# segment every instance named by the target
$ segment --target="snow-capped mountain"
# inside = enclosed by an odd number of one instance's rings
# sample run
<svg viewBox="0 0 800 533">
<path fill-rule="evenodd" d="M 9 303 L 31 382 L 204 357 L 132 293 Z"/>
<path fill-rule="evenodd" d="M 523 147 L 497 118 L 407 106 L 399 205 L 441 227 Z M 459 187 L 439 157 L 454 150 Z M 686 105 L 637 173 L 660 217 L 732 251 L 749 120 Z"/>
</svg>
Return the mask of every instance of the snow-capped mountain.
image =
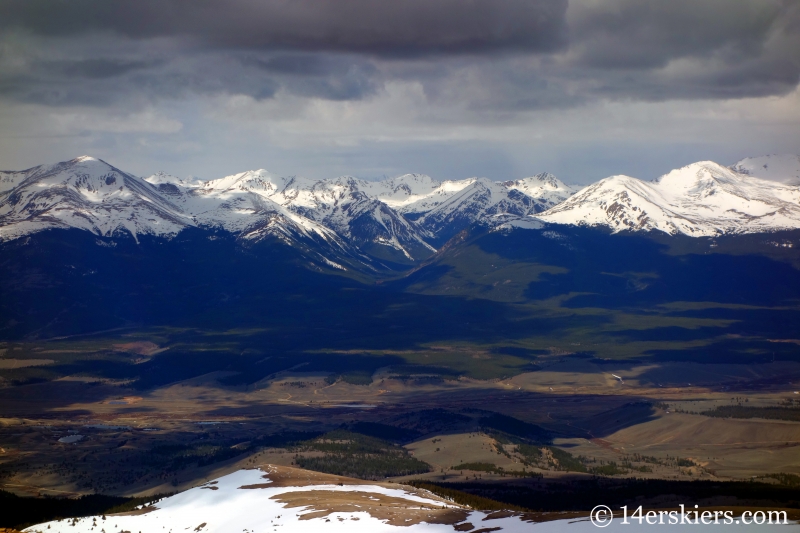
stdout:
<svg viewBox="0 0 800 533">
<path fill-rule="evenodd" d="M 135 238 L 141 235 L 171 237 L 188 227 L 220 228 L 238 234 L 243 243 L 255 243 L 273 237 L 290 246 L 303 250 L 308 257 L 332 268 L 345 269 L 340 263 L 342 258 L 367 266 L 371 261 L 332 230 L 312 220 L 297 214 L 266 198 L 243 191 L 217 191 L 161 173 L 145 180 L 124 172 L 100 160 L 84 156 L 55 165 L 35 167 L 26 171 L 0 174 L 0 180 L 6 190 L 0 193 L 0 240 L 9 240 L 50 228 L 76 228 L 89 231 L 99 236 L 112 236 L 120 232 L 129 233 Z"/>
<path fill-rule="evenodd" d="M 748 158 L 743 159 L 731 166 L 731 169 L 739 173 L 757 177 L 768 180 L 775 181 L 789 185 L 800 185 L 800 156 L 787 154 L 781 155 L 770 155 Z"/>
<path fill-rule="evenodd" d="M 379 182 L 370 182 L 347 176 L 332 179 L 316 181 L 295 177 L 280 177 L 263 170 L 241 173 L 202 183 L 190 182 L 162 174 L 147 179 L 189 212 L 198 213 L 198 208 L 190 206 L 196 199 L 225 198 L 230 202 L 235 197 L 242 208 L 243 194 L 250 194 L 269 200 L 294 213 L 314 221 L 334 231 L 343 238 L 376 256 L 398 260 L 422 260 L 436 251 L 430 243 L 436 241 L 442 242 L 468 225 L 502 214 L 524 215 L 540 212 L 568 197 L 573 191 L 549 173 L 510 182 L 492 182 L 486 178 L 439 182 L 425 175 L 409 174 Z M 206 219 L 198 222 L 209 224 L 209 216 L 216 224 L 222 224 L 220 216 L 207 213 Z M 227 228 L 233 230 L 241 229 L 229 224 Z"/>
<path fill-rule="evenodd" d="M 99 160 L 85 156 L 51 166 L 40 166 L 19 172 L 3 172 L 0 177 L 3 187 L 0 197 L 0 240 L 8 240 L 44 229 L 55 227 L 84 229 L 99 235 L 110 235 L 120 230 L 129 232 L 133 235 L 142 234 L 174 235 L 193 222 L 180 209 L 157 191 L 150 183 L 113 167 Z"/>
<path fill-rule="evenodd" d="M 739 173 L 713 162 L 706 161 L 692 164 L 669 173 L 652 182 L 647 182 L 627 176 L 613 176 L 586 187 L 564 202 L 537 216 L 538 220 L 551 223 L 609 227 L 614 231 L 645 231 L 658 230 L 670 234 L 682 234 L 692 236 L 713 236 L 722 234 L 755 233 L 800 228 L 800 187 L 792 186 L 765 180 Z"/>
<path fill-rule="evenodd" d="M 333 268 L 346 268 L 341 261 L 374 266 L 375 261 L 414 262 L 435 254 L 435 247 L 474 223 L 506 228 L 537 228 L 543 223 L 573 224 L 610 227 L 614 231 L 658 231 L 695 236 L 766 232 L 800 227 L 800 186 L 790 184 L 800 173 L 800 160 L 795 156 L 769 156 L 742 160 L 730 169 L 712 162 L 694 163 L 648 183 L 628 176 L 612 176 L 576 192 L 548 173 L 513 181 L 497 182 L 482 178 L 440 182 L 421 174 L 409 174 L 374 183 L 347 176 L 320 181 L 293 176 L 281 177 L 259 169 L 204 182 L 159 173 L 143 179 L 120 170 L 100 160 L 85 156 L 66 162 L 15 172 L 0 172 L 0 242 L 51 228 L 78 228 L 103 236 L 125 233 L 171 237 L 188 227 L 219 229 L 233 233 L 246 244 L 274 238 Z"/>
<path fill-rule="evenodd" d="M 378 247 L 398 251 L 408 260 L 423 259 L 436 251 L 427 241 L 434 236 L 404 217 L 380 198 L 401 197 L 413 189 L 390 180 L 385 182 L 369 182 L 350 177 L 341 177 L 334 179 L 312 182 L 302 179 L 291 179 L 269 197 L 285 207 L 323 224 L 357 245 L 381 256 Z"/>
<path fill-rule="evenodd" d="M 407 216 L 416 219 L 420 226 L 428 230 L 442 239 L 447 239 L 469 225 L 478 222 L 493 224 L 496 217 L 507 215 L 524 216 L 541 212 L 567 199 L 574 191 L 551 174 L 545 173 L 534 176 L 509 182 L 494 182 L 484 178 L 444 182 L 427 194 L 399 206 L 398 210 Z"/>
</svg>

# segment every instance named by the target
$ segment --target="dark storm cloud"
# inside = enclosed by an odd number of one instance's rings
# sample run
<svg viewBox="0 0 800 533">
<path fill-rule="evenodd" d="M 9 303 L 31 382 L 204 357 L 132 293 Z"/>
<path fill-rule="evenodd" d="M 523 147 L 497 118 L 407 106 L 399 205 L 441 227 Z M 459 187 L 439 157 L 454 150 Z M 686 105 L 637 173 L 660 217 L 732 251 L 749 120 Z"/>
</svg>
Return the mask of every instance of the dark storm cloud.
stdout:
<svg viewBox="0 0 800 533">
<path fill-rule="evenodd" d="M 69 77 L 73 77 L 89 79 L 102 79 L 116 77 L 137 70 L 141 70 L 150 67 L 155 66 L 158 62 L 148 61 L 139 61 L 123 60 L 102 58 L 75 61 L 55 62 L 49 62 L 43 66 L 51 70 L 58 71 Z"/>
<path fill-rule="evenodd" d="M 389 81 L 419 82 L 431 107 L 461 106 L 464 121 L 512 120 L 518 111 L 573 107 L 597 100 L 658 101 L 680 99 L 721 99 L 778 95 L 793 91 L 800 79 L 800 2 L 796 0 L 581 0 L 568 3 L 564 0 L 151 0 L 0 0 L 0 36 L 9 46 L 0 41 L 0 95 L 16 100 L 51 105 L 153 105 L 157 100 L 202 95 L 243 94 L 263 101 L 282 91 L 296 96 L 334 100 L 359 100 L 379 94 Z"/>
<path fill-rule="evenodd" d="M 351 56 L 328 55 L 301 53 L 281 54 L 263 58 L 255 57 L 245 57 L 240 62 L 247 67 L 254 67 L 280 81 L 282 87 L 293 94 L 309 97 L 318 97 L 331 100 L 357 100 L 376 93 L 380 89 L 381 74 L 373 64 L 368 61 Z"/>
<path fill-rule="evenodd" d="M 716 99 L 750 97 L 784 94 L 794 89 L 800 80 L 800 63 L 797 52 L 800 48 L 800 3 L 795 0 L 606 0 L 602 2 L 575 3 L 570 9 L 570 63 L 563 73 L 564 77 L 592 80 L 587 90 L 600 97 L 654 100 L 709 98 Z"/>
<path fill-rule="evenodd" d="M 282 74 L 296 75 L 300 76 L 321 75 L 332 74 L 335 70 L 334 65 L 330 62 L 324 61 L 319 55 L 290 55 L 282 54 L 277 56 L 264 59 L 251 57 L 247 57 L 242 60 L 242 64 L 255 66 L 268 72 Z"/>
<path fill-rule="evenodd" d="M 723 52 L 729 61 L 758 56 L 763 50 L 765 42 L 772 31 L 777 30 L 789 18 L 797 16 L 797 3 L 780 0 L 606 0 L 602 2 L 575 3 L 570 17 L 570 31 L 580 63 L 588 66 L 604 68 L 646 69 L 663 67 L 671 60 L 684 57 L 707 57 L 712 53 Z"/>
<path fill-rule="evenodd" d="M 341 51 L 405 56 L 433 53 L 477 53 L 506 50 L 533 51 L 552 51 L 564 45 L 566 0 L 211 0 L 68 0 L 4 0 L 0 5 L 0 26 L 26 29 L 44 35 L 72 35 L 94 31 L 112 31 L 134 38 L 186 36 L 211 46 L 257 49 L 287 48 L 314 51 Z"/>
</svg>

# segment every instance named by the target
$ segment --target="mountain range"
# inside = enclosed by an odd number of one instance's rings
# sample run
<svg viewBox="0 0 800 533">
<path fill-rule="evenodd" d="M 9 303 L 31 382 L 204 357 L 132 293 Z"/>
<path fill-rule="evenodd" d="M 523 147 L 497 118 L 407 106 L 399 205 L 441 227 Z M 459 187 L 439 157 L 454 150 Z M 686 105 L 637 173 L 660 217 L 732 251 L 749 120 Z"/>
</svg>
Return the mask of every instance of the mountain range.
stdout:
<svg viewBox="0 0 800 533">
<path fill-rule="evenodd" d="M 796 156 L 767 156 L 744 159 L 729 167 L 709 161 L 693 163 L 648 182 L 619 174 L 577 190 L 548 173 L 512 181 L 498 182 L 483 178 L 439 182 L 426 175 L 409 174 L 382 181 L 367 181 L 349 177 L 321 180 L 277 176 L 265 170 L 248 171 L 209 181 L 184 180 L 161 172 L 143 179 L 92 157 L 84 156 L 53 165 L 43 165 L 22 171 L 0 172 L 0 241 L 7 242 L 51 228 L 77 228 L 105 238 L 129 233 L 135 240 L 144 235 L 171 238 L 190 227 L 232 233 L 243 246 L 267 240 L 281 242 L 301 251 L 317 267 L 339 270 L 399 270 L 427 259 L 456 234 L 476 224 L 491 229 L 534 228 L 557 225 L 601 227 L 614 232 L 659 232 L 699 237 L 773 232 L 800 228 L 800 159 Z"/>
</svg>

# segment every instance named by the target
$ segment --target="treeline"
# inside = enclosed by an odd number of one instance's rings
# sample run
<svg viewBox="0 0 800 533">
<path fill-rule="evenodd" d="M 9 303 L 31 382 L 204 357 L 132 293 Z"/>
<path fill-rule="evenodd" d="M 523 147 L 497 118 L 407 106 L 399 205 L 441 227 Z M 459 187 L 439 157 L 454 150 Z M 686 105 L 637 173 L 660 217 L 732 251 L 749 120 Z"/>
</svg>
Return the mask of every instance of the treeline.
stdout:
<svg viewBox="0 0 800 533">
<path fill-rule="evenodd" d="M 800 508 L 800 488 L 753 481 L 730 482 L 710 481 L 683 481 L 656 479 L 620 478 L 608 478 L 594 477 L 555 482 L 545 482 L 533 484 L 484 482 L 436 482 L 437 486 L 504 503 L 506 509 L 514 506 L 535 511 L 578 511 L 591 510 L 599 501 L 615 510 L 624 505 L 642 505 L 654 507 L 672 507 L 688 501 L 702 504 L 703 500 L 723 497 L 731 501 L 730 505 L 740 505 L 768 507 Z"/>
<path fill-rule="evenodd" d="M 295 461 L 297 465 L 305 469 L 362 479 L 369 479 L 376 480 L 388 477 L 425 473 L 431 470 L 429 465 L 415 458 L 406 455 L 385 453 L 368 455 L 354 454 L 327 454 L 321 457 L 298 457 Z"/>
<path fill-rule="evenodd" d="M 428 464 L 411 456 L 405 449 L 381 439 L 341 429 L 329 432 L 314 439 L 300 443 L 293 448 L 297 453 L 295 460 L 296 464 L 303 468 L 333 474 L 366 479 L 380 479 L 388 477 L 417 474 L 428 472 L 432 469 Z M 323 452 L 324 456 L 303 456 L 302 452 Z"/>
<path fill-rule="evenodd" d="M 176 472 L 192 466 L 206 466 L 238 457 L 252 452 L 260 448 L 278 447 L 283 448 L 296 445 L 306 440 L 319 436 L 321 432 L 290 431 L 268 435 L 263 435 L 244 444 L 239 440 L 231 440 L 207 441 L 191 444 L 167 444 L 154 447 L 142 460 L 149 468 L 157 468 L 164 472 Z"/>
<path fill-rule="evenodd" d="M 795 421 L 800 421 L 800 408 L 790 407 L 754 407 L 738 405 L 731 405 L 727 406 L 719 406 L 712 410 L 701 413 L 707 416 L 721 418 L 738 418 L 743 419 L 756 418 Z"/>
<path fill-rule="evenodd" d="M 759 477 L 762 478 L 774 479 L 778 484 L 790 487 L 800 488 L 800 475 L 785 473 L 780 473 L 776 474 L 770 474 Z"/>
<path fill-rule="evenodd" d="M 88 495 L 77 498 L 55 498 L 21 497 L 9 492 L 0 490 L 0 527 L 20 529 L 39 523 L 60 519 L 116 513 L 130 511 L 141 505 L 169 496 L 168 494 L 145 497 L 136 497 L 132 498 L 100 495 Z"/>
<path fill-rule="evenodd" d="M 537 425 L 525 422 L 515 418 L 497 413 L 482 417 L 479 421 L 480 427 L 488 433 L 498 432 L 506 434 L 507 437 L 515 437 L 524 441 L 535 443 L 552 443 L 552 434 L 545 429 Z"/>
<path fill-rule="evenodd" d="M 557 470 L 576 472 L 587 472 L 588 470 L 585 464 L 581 460 L 580 458 L 577 458 L 570 453 L 555 447 L 547 447 L 550 453 L 557 463 L 554 465 Z"/>
<path fill-rule="evenodd" d="M 504 476 L 542 478 L 544 474 L 537 472 L 530 472 L 523 469 L 522 471 L 516 470 L 506 470 L 502 467 L 497 466 L 491 463 L 481 462 L 472 462 L 470 463 L 463 463 L 451 467 L 451 470 L 456 471 L 461 471 L 465 470 L 472 471 L 479 471 L 497 474 Z"/>
</svg>

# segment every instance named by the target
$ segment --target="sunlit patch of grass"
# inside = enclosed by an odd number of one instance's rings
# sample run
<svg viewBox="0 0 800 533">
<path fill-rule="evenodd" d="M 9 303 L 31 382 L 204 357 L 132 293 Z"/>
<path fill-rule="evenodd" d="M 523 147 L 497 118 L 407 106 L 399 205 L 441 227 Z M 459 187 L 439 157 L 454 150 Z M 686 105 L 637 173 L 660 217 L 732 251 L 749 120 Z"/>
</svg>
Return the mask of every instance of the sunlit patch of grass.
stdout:
<svg viewBox="0 0 800 533">
<path fill-rule="evenodd" d="M 562 274 L 568 272 L 564 267 L 532 263 L 524 263 L 503 258 L 498 255 L 486 253 L 476 246 L 471 246 L 463 250 L 445 256 L 437 263 L 449 268 L 443 275 L 433 280 L 419 281 L 408 288 L 409 292 L 424 294 L 482 298 L 502 302 L 516 302 L 525 301 L 524 292 L 530 283 L 539 280 L 542 274 Z"/>
</svg>

